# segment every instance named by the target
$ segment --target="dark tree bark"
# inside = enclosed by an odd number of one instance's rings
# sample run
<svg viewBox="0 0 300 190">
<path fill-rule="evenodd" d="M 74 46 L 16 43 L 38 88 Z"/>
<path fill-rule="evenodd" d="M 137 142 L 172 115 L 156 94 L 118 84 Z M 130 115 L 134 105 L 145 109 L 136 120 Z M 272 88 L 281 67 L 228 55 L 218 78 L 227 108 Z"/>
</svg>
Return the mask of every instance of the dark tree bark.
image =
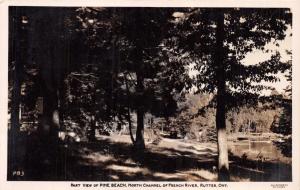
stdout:
<svg viewBox="0 0 300 190">
<path fill-rule="evenodd" d="M 129 128 L 130 137 L 133 144 L 134 146 L 136 142 L 135 141 L 134 136 L 133 138 L 132 127 L 131 117 L 130 110 L 130 103 L 129 92 L 129 88 L 127 78 L 127 77 L 125 74 L 124 79 L 126 87 L 127 103 L 127 117 Z"/>
<path fill-rule="evenodd" d="M 59 104 L 61 104 L 59 100 L 61 96 L 60 93 L 59 80 L 60 78 L 56 75 L 60 74 L 60 69 L 57 68 L 59 63 L 56 58 L 54 58 L 57 54 L 52 50 L 54 50 L 51 46 L 46 50 L 44 55 L 40 55 L 41 67 L 40 69 L 41 79 L 43 83 L 42 89 L 43 101 L 43 112 L 41 120 L 39 127 L 39 133 L 40 153 L 41 165 L 45 170 L 45 172 L 54 176 L 61 175 L 58 173 L 62 172 L 61 167 L 62 166 L 56 165 L 61 158 L 58 144 L 59 142 L 58 133 L 60 129 L 60 124 L 62 123 Z"/>
<path fill-rule="evenodd" d="M 11 118 L 11 130 L 12 134 L 19 132 L 20 124 L 19 117 L 20 119 L 20 114 L 21 92 L 21 87 L 23 76 L 23 69 L 22 54 L 24 54 L 20 49 L 24 44 L 20 43 L 23 41 L 22 36 L 21 16 L 19 12 L 21 12 L 16 8 L 12 9 L 11 9 L 13 16 L 14 14 L 14 19 L 11 20 L 12 24 L 11 34 L 16 34 L 12 37 L 13 41 L 12 56 L 16 57 L 15 58 L 15 68 L 13 74 L 13 82 L 12 97 Z"/>
<path fill-rule="evenodd" d="M 144 80 L 142 76 L 142 73 L 138 72 L 137 73 L 137 96 L 138 101 L 137 110 L 137 125 L 136 136 L 136 140 L 135 147 L 139 149 L 139 150 L 143 150 L 145 148 L 144 137 L 144 114 L 143 97 L 143 93 L 144 89 L 143 82 Z"/>
<path fill-rule="evenodd" d="M 88 137 L 89 141 L 93 142 L 96 141 L 96 111 L 95 113 L 96 107 L 96 88 L 94 88 L 92 96 L 92 101 L 94 106 L 93 107 L 94 113 L 90 118 L 90 130 L 88 134 Z"/>
<path fill-rule="evenodd" d="M 65 81 L 64 80 L 61 84 L 61 86 L 58 90 L 58 102 L 59 118 L 59 123 L 60 131 L 66 130 L 65 129 L 64 120 L 64 116 L 66 109 L 65 110 L 66 106 L 66 93 L 67 95 L 66 85 L 67 85 Z"/>
<path fill-rule="evenodd" d="M 143 52 L 143 48 L 142 50 L 143 45 L 141 40 L 140 37 L 142 36 L 140 32 L 142 32 L 137 28 L 135 29 L 139 30 L 137 32 L 137 36 L 135 53 L 136 73 L 137 84 L 136 88 L 137 98 L 137 106 L 136 110 L 137 118 L 137 125 L 135 147 L 139 150 L 143 151 L 145 149 L 144 134 L 144 112 L 145 114 L 144 105 L 144 73 Z M 139 25 L 141 24 L 140 17 L 141 14 L 139 9 L 136 13 L 137 18 L 136 22 L 138 26 Z"/>
<path fill-rule="evenodd" d="M 15 177 L 11 175 L 14 170 L 19 170 L 24 167 L 25 156 L 24 151 L 26 148 L 26 144 L 24 143 L 26 136 L 21 134 L 20 131 L 21 123 L 20 125 L 21 112 L 20 114 L 21 102 L 21 89 L 24 77 L 24 64 L 26 64 L 27 54 L 27 29 L 25 25 L 22 21 L 27 18 L 24 17 L 25 13 L 23 9 L 18 7 L 11 7 L 9 10 L 10 18 L 9 22 L 10 26 L 10 30 L 9 37 L 12 43 L 10 47 L 10 56 L 9 63 L 13 72 L 12 81 L 13 81 L 12 85 L 11 108 L 11 124 L 10 129 L 8 135 L 8 151 L 9 149 L 8 158 L 8 178 Z M 14 71 L 13 68 L 13 62 L 14 64 Z"/>
<path fill-rule="evenodd" d="M 10 154 L 8 154 L 8 166 L 9 170 L 7 171 L 11 172 L 13 168 L 15 168 L 19 159 L 17 158 L 20 156 L 17 156 L 18 152 L 17 150 L 18 146 L 17 141 L 18 143 L 18 135 L 20 131 L 20 120 L 19 122 L 20 114 L 21 93 L 21 77 L 22 69 L 19 67 L 22 67 L 20 63 L 16 60 L 15 66 L 13 87 L 12 96 L 11 118 L 11 124 L 9 134 L 9 148 Z"/>
<path fill-rule="evenodd" d="M 58 135 L 58 131 L 60 127 L 60 120 L 59 116 L 60 116 L 59 112 L 58 101 L 58 89 L 49 89 L 45 88 L 44 91 L 43 98 L 44 96 L 43 108 L 42 129 L 42 134 L 46 136 L 44 138 L 49 139 L 49 143 L 53 144 L 57 141 Z"/>
<path fill-rule="evenodd" d="M 224 40 L 224 13 L 220 11 L 216 13 L 216 22 L 217 26 L 216 31 L 216 49 L 214 57 L 216 69 L 217 85 L 217 98 L 216 121 L 217 134 L 218 144 L 218 181 L 230 181 L 229 174 L 228 151 L 227 143 L 226 124 L 226 104 L 225 97 L 226 91 L 224 61 L 224 50 L 223 46 Z"/>
<path fill-rule="evenodd" d="M 11 171 L 16 167 L 17 157 L 16 155 L 17 151 L 16 152 L 17 144 L 16 145 L 17 140 L 16 137 L 20 130 L 20 124 L 19 117 L 20 117 L 19 113 L 21 96 L 21 77 L 22 65 L 20 62 L 19 54 L 17 51 L 18 45 L 16 44 L 17 40 L 18 39 L 13 39 L 13 46 L 12 51 L 14 51 L 13 55 L 15 55 L 16 56 L 15 61 L 15 68 L 13 76 L 13 81 L 11 107 L 11 124 L 9 133 L 8 150 L 9 148 L 8 161 L 8 177 L 11 177 Z M 18 28 L 18 23 L 13 23 L 13 27 L 14 27 L 16 33 L 15 38 L 17 37 L 19 32 L 17 28 Z"/>
<path fill-rule="evenodd" d="M 96 122 L 94 114 L 92 117 L 91 115 L 90 127 L 90 131 L 88 135 L 88 138 L 90 142 L 92 142 L 96 141 L 96 131 L 95 133 L 96 127 Z"/>
<path fill-rule="evenodd" d="M 48 143 L 48 145 L 52 145 L 56 147 L 58 140 L 58 132 L 63 121 L 61 117 L 62 115 L 60 112 L 62 108 L 63 100 L 63 91 L 62 93 L 63 86 L 64 64 L 65 64 L 63 54 L 64 50 L 60 44 L 55 44 L 60 42 L 55 38 L 49 38 L 44 41 L 49 43 L 43 45 L 44 54 L 39 54 L 40 69 L 40 73 L 41 79 L 43 83 L 42 89 L 43 97 L 43 112 L 42 121 L 40 127 L 41 136 L 43 136 L 41 140 Z"/>
<path fill-rule="evenodd" d="M 128 119 L 129 131 L 131 140 L 134 145 L 135 145 L 136 141 L 135 143 L 135 140 L 133 136 L 132 129 L 132 125 L 130 113 L 130 109 L 128 106 L 128 110 L 127 115 Z"/>
</svg>

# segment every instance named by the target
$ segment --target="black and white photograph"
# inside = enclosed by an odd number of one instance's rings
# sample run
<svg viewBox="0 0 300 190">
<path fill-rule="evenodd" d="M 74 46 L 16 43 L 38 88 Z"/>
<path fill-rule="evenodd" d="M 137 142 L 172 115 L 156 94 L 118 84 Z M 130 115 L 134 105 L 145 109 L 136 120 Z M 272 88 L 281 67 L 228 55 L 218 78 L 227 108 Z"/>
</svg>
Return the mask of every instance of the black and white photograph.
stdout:
<svg viewBox="0 0 300 190">
<path fill-rule="evenodd" d="M 293 12 L 291 8 L 269 7 L 173 7 L 51 6 L 8 6 L 8 64 L 8 69 L 7 126 L 1 126 L 7 130 L 7 181 L 72 181 L 111 182 L 115 181 L 182 182 L 293 182 L 293 150 L 292 99 L 293 31 Z"/>
</svg>

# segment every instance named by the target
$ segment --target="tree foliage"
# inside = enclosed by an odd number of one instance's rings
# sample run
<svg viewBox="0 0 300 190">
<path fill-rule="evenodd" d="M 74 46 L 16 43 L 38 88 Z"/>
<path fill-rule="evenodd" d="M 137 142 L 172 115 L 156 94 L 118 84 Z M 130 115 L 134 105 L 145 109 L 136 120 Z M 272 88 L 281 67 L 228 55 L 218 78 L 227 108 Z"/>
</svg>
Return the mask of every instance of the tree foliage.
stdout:
<svg viewBox="0 0 300 190">
<path fill-rule="evenodd" d="M 269 60 L 259 63 L 254 63 L 250 65 L 245 65 L 242 62 L 246 55 L 256 49 L 264 51 L 264 46 L 274 40 L 275 46 L 277 40 L 284 40 L 286 33 L 287 25 L 291 24 L 291 14 L 289 9 L 241 9 L 237 8 L 223 9 L 213 9 L 198 8 L 194 9 L 187 9 L 185 12 L 177 13 L 178 17 L 175 21 L 177 24 L 179 41 L 181 49 L 189 54 L 194 62 L 198 73 L 195 80 L 195 84 L 198 88 L 199 92 L 205 92 L 212 93 L 217 91 L 216 98 L 216 124 L 218 136 L 219 164 L 219 180 L 229 180 L 227 144 L 226 135 L 226 110 L 247 103 L 253 103 L 253 99 L 257 100 L 259 96 L 259 92 L 264 89 L 269 89 L 269 87 L 261 84 L 262 81 L 271 82 L 275 82 L 279 79 L 273 74 L 286 71 L 291 65 L 281 62 L 279 52 L 274 53 Z"/>
<path fill-rule="evenodd" d="M 283 62 L 281 52 L 273 52 L 269 59 L 260 62 L 244 63 L 246 56 L 257 50 L 268 54 L 267 45 L 279 46 L 278 42 L 285 39 L 288 27 L 291 23 L 291 13 L 289 9 L 223 8 L 110 8 L 88 7 L 79 8 L 29 7 L 11 8 L 10 24 L 11 40 L 9 60 L 10 107 L 12 128 L 19 129 L 19 107 L 24 106 L 27 112 L 32 114 L 33 120 L 39 120 L 42 129 L 50 128 L 49 136 L 56 136 L 59 130 L 72 130 L 95 139 L 95 130 L 110 131 L 122 125 L 129 125 L 131 138 L 138 150 L 143 150 L 145 146 L 144 138 L 145 114 L 151 114 L 155 119 L 164 117 L 164 123 L 169 129 L 176 128 L 184 136 L 204 141 L 216 140 L 218 144 L 220 180 L 229 180 L 229 168 L 226 131 L 231 133 L 248 129 L 250 125 L 263 132 L 268 131 L 272 118 L 278 115 L 279 107 L 284 107 L 277 123 L 271 130 L 287 136 L 291 134 L 291 84 L 286 91 L 287 95 L 273 94 L 267 97 L 261 96 L 262 90 L 272 90 L 265 82 L 275 83 L 279 81 L 278 73 L 288 73 L 287 78 L 291 83 L 291 61 Z M 39 115 L 35 104 L 41 96 L 43 100 L 43 114 Z M 136 125 L 135 139 L 131 129 Z M 191 95 L 191 89 L 195 90 L 197 95 Z"/>
</svg>

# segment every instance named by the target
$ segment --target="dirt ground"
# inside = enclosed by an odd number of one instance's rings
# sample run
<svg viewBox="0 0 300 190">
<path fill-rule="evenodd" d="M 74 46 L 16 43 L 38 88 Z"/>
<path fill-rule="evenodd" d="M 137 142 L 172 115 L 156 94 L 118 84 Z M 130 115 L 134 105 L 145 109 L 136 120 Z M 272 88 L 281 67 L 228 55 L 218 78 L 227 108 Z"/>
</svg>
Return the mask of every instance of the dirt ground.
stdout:
<svg viewBox="0 0 300 190">
<path fill-rule="evenodd" d="M 54 156 L 50 159 L 43 157 L 43 151 L 35 144 L 27 145 L 33 149 L 27 149 L 27 158 L 24 162 L 24 166 L 25 175 L 21 178 L 9 178 L 9 180 L 75 181 L 217 181 L 217 146 L 213 143 L 197 143 L 185 142 L 179 139 L 173 139 L 163 138 L 158 142 L 152 142 L 146 139 L 146 150 L 142 152 L 135 150 L 132 146 L 129 135 L 114 135 L 112 136 L 99 136 L 95 142 L 81 142 L 69 144 L 61 144 L 59 150 L 51 150 Z M 230 172 L 232 181 L 291 181 L 291 164 L 279 160 L 273 161 L 236 155 L 230 153 Z"/>
</svg>

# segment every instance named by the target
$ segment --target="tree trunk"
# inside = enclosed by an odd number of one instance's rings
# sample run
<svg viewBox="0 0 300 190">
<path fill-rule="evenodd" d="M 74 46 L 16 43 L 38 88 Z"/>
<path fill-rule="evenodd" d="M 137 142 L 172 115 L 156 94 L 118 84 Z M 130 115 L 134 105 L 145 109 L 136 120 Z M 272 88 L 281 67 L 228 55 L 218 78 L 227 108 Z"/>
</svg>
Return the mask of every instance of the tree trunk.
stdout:
<svg viewBox="0 0 300 190">
<path fill-rule="evenodd" d="M 45 141 L 49 141 L 49 145 L 57 145 L 58 141 L 58 131 L 60 128 L 61 123 L 63 123 L 62 117 L 61 119 L 59 118 L 63 115 L 60 112 L 64 103 L 64 88 L 63 84 L 64 68 L 64 61 L 63 54 L 64 50 L 61 45 L 58 45 L 59 41 L 55 38 L 49 38 L 44 41 L 41 39 L 39 40 L 46 42 L 40 46 L 43 52 L 38 55 L 38 61 L 40 64 L 40 76 L 43 83 L 42 89 L 43 95 L 43 113 L 41 127 L 42 136 L 46 135 L 43 137 Z"/>
<path fill-rule="evenodd" d="M 59 118 L 59 127 L 60 131 L 62 131 L 66 130 L 64 123 L 64 117 L 66 116 L 64 116 L 66 109 L 65 111 L 66 106 L 65 97 L 67 93 L 65 81 L 62 81 L 61 86 L 60 88 L 59 86 L 58 93 L 58 102 Z"/>
<path fill-rule="evenodd" d="M 94 113 L 93 111 L 94 114 L 89 118 L 91 119 L 90 122 L 90 130 L 88 136 L 89 141 L 93 142 L 96 141 L 96 111 L 95 113 L 96 107 L 95 108 L 96 104 L 96 89 L 95 87 L 93 93 L 92 97 L 92 101 L 94 106 L 93 109 Z"/>
<path fill-rule="evenodd" d="M 229 173 L 228 150 L 227 144 L 226 123 L 226 103 L 225 99 L 226 91 L 224 61 L 224 51 L 223 47 L 224 39 L 224 13 L 218 10 L 216 13 L 217 18 L 216 22 L 217 26 L 216 31 L 216 49 L 214 57 L 216 69 L 217 79 L 217 103 L 216 118 L 216 122 L 218 145 L 218 181 L 229 181 L 230 179 Z"/>
<path fill-rule="evenodd" d="M 54 145 L 58 139 L 58 131 L 60 127 L 60 121 L 59 116 L 60 116 L 59 112 L 58 103 L 58 89 L 44 89 L 43 113 L 42 124 L 42 132 L 44 136 L 45 134 L 45 138 L 49 140 L 49 143 Z"/>
<path fill-rule="evenodd" d="M 43 113 L 40 124 L 39 129 L 39 158 L 40 164 L 39 168 L 43 168 L 45 175 L 53 176 L 57 176 L 61 174 L 63 167 L 59 164 L 58 159 L 62 159 L 58 144 L 59 140 L 58 135 L 58 131 L 60 127 L 59 111 L 58 102 L 58 89 L 49 89 L 46 84 L 43 90 Z"/>
<path fill-rule="evenodd" d="M 140 149 L 144 149 L 145 148 L 144 137 L 144 114 L 142 110 L 140 109 L 138 109 L 137 112 L 137 124 L 136 137 L 136 141 L 135 146 Z"/>
<path fill-rule="evenodd" d="M 12 99 L 11 116 L 11 124 L 9 134 L 9 152 L 10 150 L 9 159 L 9 172 L 13 171 L 16 167 L 20 167 L 21 163 L 24 158 L 20 153 L 21 152 L 17 150 L 25 149 L 25 144 L 19 143 L 23 140 L 20 135 L 20 131 L 21 123 L 20 125 L 21 113 L 20 111 L 21 107 L 21 89 L 23 70 L 23 66 L 19 59 L 16 59 L 14 75 L 13 80 Z"/>
<path fill-rule="evenodd" d="M 20 152 L 24 152 L 26 147 L 24 143 L 25 138 L 20 136 L 20 121 L 21 115 L 20 111 L 21 105 L 21 88 L 23 80 L 24 66 L 27 56 L 26 52 L 27 48 L 26 37 L 26 32 L 25 28 L 22 24 L 22 9 L 16 7 L 12 7 L 9 11 L 11 16 L 10 19 L 10 32 L 11 38 L 13 43 L 11 44 L 12 48 L 10 54 L 10 65 L 14 59 L 15 67 L 13 73 L 12 82 L 11 110 L 11 124 L 9 132 L 8 143 L 8 148 L 9 152 L 8 157 L 8 176 L 12 177 L 11 175 L 13 171 L 22 167 L 25 156 Z"/>
<path fill-rule="evenodd" d="M 135 140 L 133 136 L 132 129 L 132 125 L 130 111 L 130 100 L 129 96 L 130 96 L 129 88 L 127 79 L 127 75 L 125 75 L 124 78 L 125 83 L 126 87 L 127 103 L 127 117 L 129 128 L 130 137 L 133 144 L 134 146 L 135 144 Z"/>
<path fill-rule="evenodd" d="M 143 82 L 144 80 L 141 73 L 139 72 L 137 72 L 137 94 L 138 98 L 137 99 L 138 103 L 137 110 L 137 125 L 136 136 L 136 140 L 135 147 L 139 149 L 139 150 L 143 150 L 145 148 L 144 137 L 144 117 L 143 94 L 144 89 Z"/>
<path fill-rule="evenodd" d="M 47 145 L 55 145 L 58 138 L 58 129 L 60 128 L 59 109 L 59 91 L 58 84 L 59 76 L 58 78 L 59 69 L 56 68 L 59 63 L 55 58 L 56 54 L 54 52 L 54 46 L 46 46 L 44 52 L 45 50 L 45 54 L 39 55 L 41 67 L 40 68 L 41 79 L 43 82 L 42 90 L 43 94 L 43 112 L 40 131 L 42 136 L 43 136 L 41 140 L 50 143 Z"/>
<path fill-rule="evenodd" d="M 93 115 L 91 116 L 90 125 L 90 130 L 88 136 L 89 141 L 91 142 L 95 142 L 96 140 L 96 131 L 95 133 L 96 129 L 96 123 L 95 116 Z"/>
<path fill-rule="evenodd" d="M 13 80 L 14 80 L 13 84 L 12 97 L 11 117 L 11 132 L 14 133 L 18 133 L 20 130 L 20 122 L 19 120 L 20 116 L 20 112 L 21 94 L 21 72 L 22 74 L 20 63 L 16 62 L 16 63 Z"/>
<path fill-rule="evenodd" d="M 129 131 L 131 140 L 134 145 L 135 145 L 136 142 L 135 141 L 134 136 L 133 138 L 132 127 L 132 122 L 131 121 L 130 110 L 128 106 L 127 118 L 128 118 Z"/>
</svg>

